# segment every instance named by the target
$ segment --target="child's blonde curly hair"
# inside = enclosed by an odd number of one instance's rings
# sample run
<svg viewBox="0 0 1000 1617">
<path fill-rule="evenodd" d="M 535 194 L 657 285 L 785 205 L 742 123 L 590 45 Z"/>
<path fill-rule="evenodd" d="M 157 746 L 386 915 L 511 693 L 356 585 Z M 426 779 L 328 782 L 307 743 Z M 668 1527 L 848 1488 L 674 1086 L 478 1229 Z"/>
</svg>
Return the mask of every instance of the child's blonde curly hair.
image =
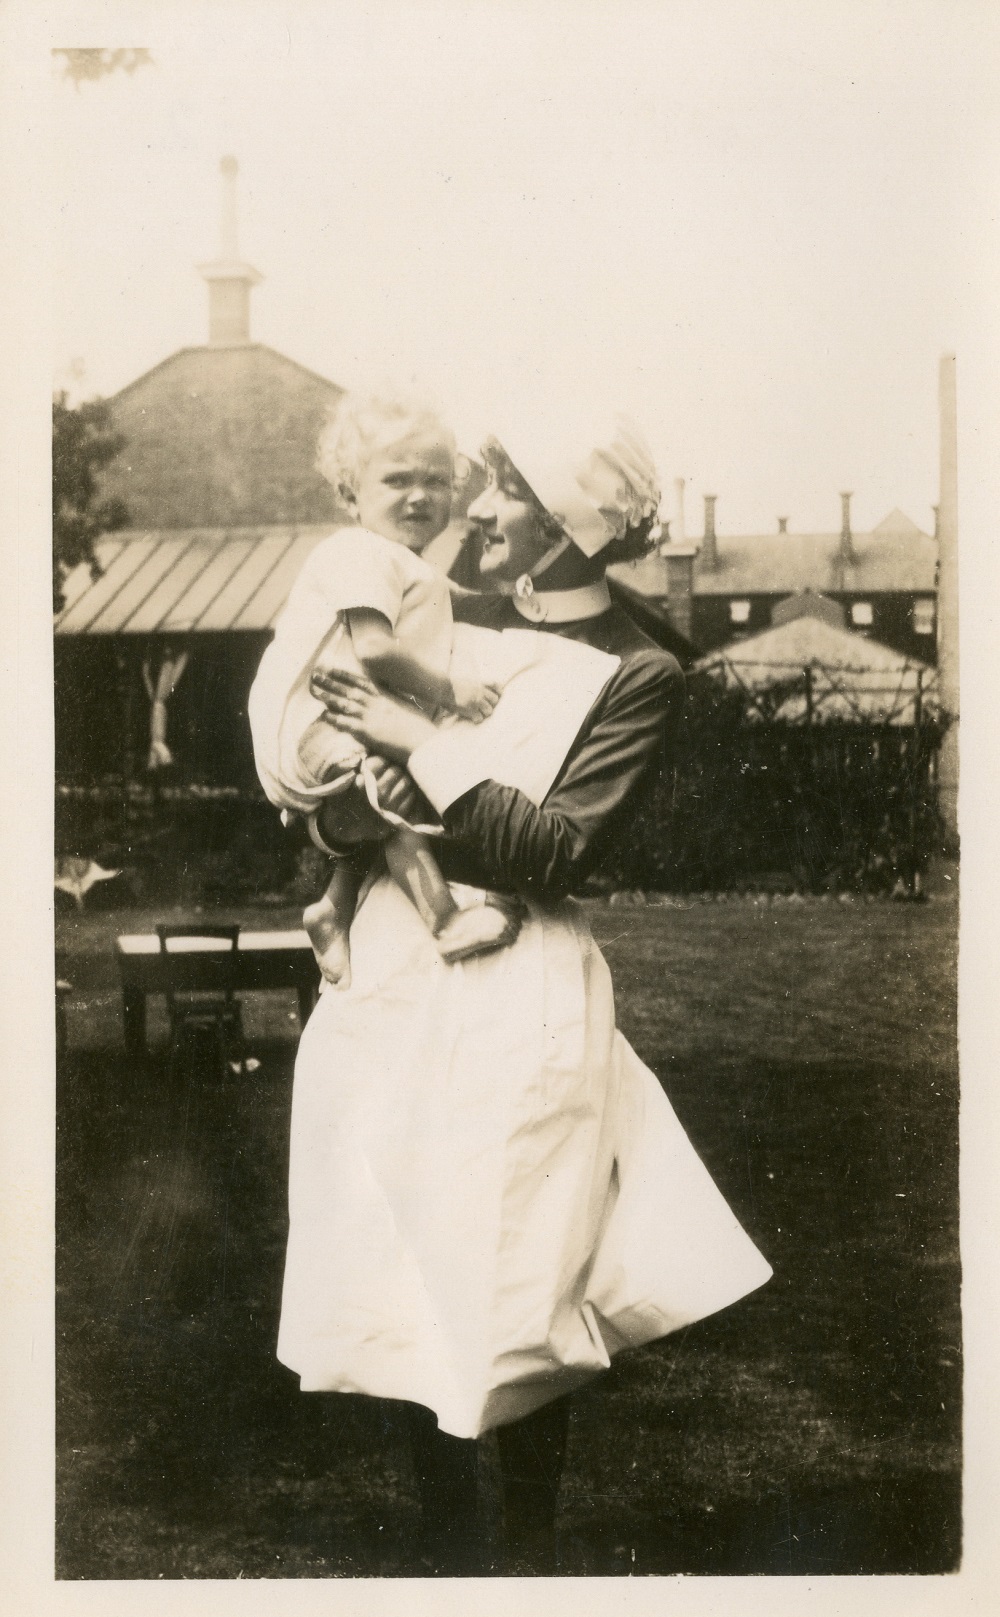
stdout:
<svg viewBox="0 0 1000 1617">
<path fill-rule="evenodd" d="M 333 408 L 319 438 L 316 467 L 348 504 L 353 504 L 366 463 L 375 451 L 418 433 L 434 432 L 450 447 L 453 461 L 457 458 L 456 440 L 436 401 L 415 389 L 390 385 L 371 391 L 346 392 Z"/>
</svg>

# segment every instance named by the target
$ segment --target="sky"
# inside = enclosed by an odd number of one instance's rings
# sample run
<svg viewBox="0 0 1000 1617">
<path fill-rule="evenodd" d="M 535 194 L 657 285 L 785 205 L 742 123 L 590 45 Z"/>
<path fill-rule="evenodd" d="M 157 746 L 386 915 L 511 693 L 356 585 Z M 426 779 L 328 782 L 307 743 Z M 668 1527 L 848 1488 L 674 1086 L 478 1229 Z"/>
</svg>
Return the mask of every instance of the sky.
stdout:
<svg viewBox="0 0 1000 1617">
<path fill-rule="evenodd" d="M 937 491 L 937 366 L 941 353 L 957 351 L 961 386 L 970 221 L 987 183 L 991 147 L 981 137 L 1000 60 L 994 8 L 960 0 L 813 4 L 556 0 L 384 0 L 376 4 L 253 0 L 253 4 L 163 5 L 125 32 L 67 36 L 64 44 L 148 45 L 155 65 L 75 87 L 53 73 L 55 237 L 53 376 L 77 397 L 112 393 L 178 348 L 207 340 L 207 291 L 194 266 L 218 254 L 219 158 L 232 152 L 240 163 L 240 252 L 266 277 L 253 293 L 251 335 L 347 387 L 395 378 L 422 383 L 442 398 L 468 448 L 488 429 L 625 407 L 644 425 L 667 488 L 685 477 L 689 533 L 700 533 L 702 493 L 717 494 L 720 532 L 770 532 L 785 514 L 793 531 L 838 528 L 841 490 L 852 490 L 859 530 L 899 506 L 927 529 Z"/>
</svg>

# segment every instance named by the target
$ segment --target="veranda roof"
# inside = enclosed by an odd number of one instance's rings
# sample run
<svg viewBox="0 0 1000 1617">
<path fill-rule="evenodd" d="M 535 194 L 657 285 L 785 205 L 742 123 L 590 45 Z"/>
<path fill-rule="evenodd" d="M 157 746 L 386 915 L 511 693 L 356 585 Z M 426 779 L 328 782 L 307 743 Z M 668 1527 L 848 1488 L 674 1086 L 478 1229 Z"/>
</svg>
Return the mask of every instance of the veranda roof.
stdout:
<svg viewBox="0 0 1000 1617">
<path fill-rule="evenodd" d="M 885 723 L 903 726 L 915 724 L 918 703 L 922 717 L 938 711 L 937 670 L 868 638 L 806 615 L 761 633 L 722 647 L 700 659 L 693 669 L 721 678 L 729 688 L 742 688 L 754 697 L 750 716 L 799 723 L 809 719 Z"/>
<path fill-rule="evenodd" d="M 96 548 L 101 570 L 91 581 L 83 567 L 67 580 L 66 605 L 55 621 L 56 635 L 88 634 L 97 635 L 269 630 L 273 626 L 296 575 L 312 548 L 336 525 L 327 523 L 318 525 L 217 529 L 176 529 L 144 532 L 129 530 L 100 540 Z"/>
</svg>

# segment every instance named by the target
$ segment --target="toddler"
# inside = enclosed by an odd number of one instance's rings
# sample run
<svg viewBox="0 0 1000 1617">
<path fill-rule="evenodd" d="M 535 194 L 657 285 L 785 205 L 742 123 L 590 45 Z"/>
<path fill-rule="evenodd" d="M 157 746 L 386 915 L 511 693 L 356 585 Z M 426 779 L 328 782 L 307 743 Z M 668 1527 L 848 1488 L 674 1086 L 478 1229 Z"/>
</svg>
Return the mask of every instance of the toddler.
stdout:
<svg viewBox="0 0 1000 1617">
<path fill-rule="evenodd" d="M 434 934 L 441 955 L 448 963 L 502 947 L 517 934 L 509 909 L 488 902 L 460 910 L 432 854 L 427 835 L 441 827 L 411 827 L 379 808 L 372 778 L 364 776 L 364 748 L 334 725 L 309 685 L 314 673 L 336 669 L 364 670 L 382 689 L 411 698 L 436 719 L 453 714 L 477 724 L 491 713 L 500 696 L 500 683 L 484 683 L 472 667 L 463 675 L 455 664 L 450 584 L 421 554 L 450 521 L 455 465 L 455 441 L 435 410 L 419 399 L 346 395 L 341 401 L 320 442 L 318 464 L 356 516 L 359 527 L 337 530 L 314 549 L 296 580 L 266 657 L 287 658 L 291 677 L 279 735 L 279 791 L 271 799 L 308 816 L 313 839 L 321 846 L 314 820 L 321 803 L 329 801 L 323 828 L 336 847 L 332 877 L 322 897 L 305 910 L 304 922 L 325 979 L 344 989 L 350 984 L 349 929 L 373 846 L 381 843 L 389 870 Z"/>
</svg>

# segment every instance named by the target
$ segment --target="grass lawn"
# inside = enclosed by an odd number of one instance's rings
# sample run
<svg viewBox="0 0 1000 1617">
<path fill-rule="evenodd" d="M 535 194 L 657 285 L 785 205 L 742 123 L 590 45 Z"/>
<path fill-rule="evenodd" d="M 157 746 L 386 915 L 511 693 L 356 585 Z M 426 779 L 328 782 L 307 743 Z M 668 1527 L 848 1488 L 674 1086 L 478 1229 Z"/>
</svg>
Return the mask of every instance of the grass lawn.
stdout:
<svg viewBox="0 0 1000 1617">
<path fill-rule="evenodd" d="M 590 904 L 592 925 L 613 970 L 621 1027 L 659 1077 L 716 1180 L 776 1270 L 768 1286 L 724 1313 L 623 1358 L 575 1398 L 559 1527 L 565 1574 L 930 1573 L 955 1568 L 960 1551 L 960 1369 L 954 956 L 957 904 L 944 898 L 929 905 L 717 902 L 640 909 Z M 305 1396 L 273 1356 L 284 1239 L 288 1109 L 297 1024 L 293 996 L 258 996 L 246 1016 L 260 1070 L 223 1086 L 167 1071 L 161 1047 L 139 1071 L 124 1061 L 111 942 L 116 931 L 145 929 L 150 915 L 96 912 L 59 917 L 60 973 L 73 981 L 69 1051 L 59 1076 L 58 1575 L 64 1578 L 230 1578 L 413 1575 L 416 1504 L 397 1407 L 354 1398 Z M 483 1497 L 490 1500 L 492 1458 L 483 1445 Z M 298 924 L 294 914 L 268 910 L 265 925 Z"/>
</svg>

